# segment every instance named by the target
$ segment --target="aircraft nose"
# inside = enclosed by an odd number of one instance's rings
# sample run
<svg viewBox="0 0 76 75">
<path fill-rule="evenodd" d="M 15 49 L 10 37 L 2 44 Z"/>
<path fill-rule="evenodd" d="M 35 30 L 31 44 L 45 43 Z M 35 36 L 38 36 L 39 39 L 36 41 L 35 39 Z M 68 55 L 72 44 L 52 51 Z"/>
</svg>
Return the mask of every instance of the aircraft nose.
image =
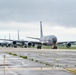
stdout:
<svg viewBox="0 0 76 75">
<path fill-rule="evenodd" d="M 53 38 L 53 43 L 56 44 L 57 40 L 56 38 Z"/>
</svg>

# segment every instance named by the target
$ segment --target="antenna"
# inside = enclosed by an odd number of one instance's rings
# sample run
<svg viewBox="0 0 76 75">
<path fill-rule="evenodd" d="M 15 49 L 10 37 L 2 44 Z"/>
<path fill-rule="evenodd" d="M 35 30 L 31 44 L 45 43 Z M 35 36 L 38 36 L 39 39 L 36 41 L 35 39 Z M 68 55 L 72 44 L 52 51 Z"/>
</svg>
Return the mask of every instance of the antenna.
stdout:
<svg viewBox="0 0 76 75">
<path fill-rule="evenodd" d="M 42 26 L 42 21 L 40 21 L 40 38 L 43 37 L 43 33 Z"/>
</svg>

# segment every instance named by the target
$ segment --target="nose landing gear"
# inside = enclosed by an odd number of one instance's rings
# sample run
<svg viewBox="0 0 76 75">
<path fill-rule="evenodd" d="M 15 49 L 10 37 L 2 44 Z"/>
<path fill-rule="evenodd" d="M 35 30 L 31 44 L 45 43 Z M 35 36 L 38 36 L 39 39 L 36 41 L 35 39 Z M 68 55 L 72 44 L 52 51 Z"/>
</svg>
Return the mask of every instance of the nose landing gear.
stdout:
<svg viewBox="0 0 76 75">
<path fill-rule="evenodd" d="M 57 47 L 58 46 L 54 45 L 53 44 L 52 49 L 57 49 Z"/>
</svg>

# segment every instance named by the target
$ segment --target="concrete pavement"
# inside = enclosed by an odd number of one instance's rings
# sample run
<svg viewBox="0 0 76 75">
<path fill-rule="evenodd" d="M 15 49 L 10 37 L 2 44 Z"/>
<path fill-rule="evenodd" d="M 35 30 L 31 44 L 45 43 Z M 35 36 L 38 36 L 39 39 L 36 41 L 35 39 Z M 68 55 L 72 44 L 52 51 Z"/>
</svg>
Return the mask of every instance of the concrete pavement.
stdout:
<svg viewBox="0 0 76 75">
<path fill-rule="evenodd" d="M 60 50 L 44 49 L 41 50 L 41 49 L 36 50 L 38 49 L 34 49 L 30 48 L 32 49 L 26 48 L 0 48 L 0 64 L 3 64 L 4 63 L 4 59 L 3 57 L 5 54 L 5 64 L 9 64 L 5 66 L 3 65 L 4 66 L 0 66 L 0 75 L 32 75 L 30 74 L 35 75 L 65 75 L 63 74 L 68 75 L 75 75 L 70 72 L 65 69 L 68 68 L 75 68 L 76 66 L 76 57 L 75 59 L 76 55 L 76 51 L 74 50 Z M 20 56 L 27 56 L 27 59 L 20 58 Z M 17 56 L 10 55 L 9 52 L 14 53 L 12 54 L 17 54 Z"/>
</svg>

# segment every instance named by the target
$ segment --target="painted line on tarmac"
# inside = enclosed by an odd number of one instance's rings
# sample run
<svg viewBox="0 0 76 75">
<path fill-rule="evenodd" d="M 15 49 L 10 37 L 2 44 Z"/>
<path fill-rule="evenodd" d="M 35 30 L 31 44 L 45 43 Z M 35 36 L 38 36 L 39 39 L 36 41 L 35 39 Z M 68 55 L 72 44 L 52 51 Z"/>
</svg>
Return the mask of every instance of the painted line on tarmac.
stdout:
<svg viewBox="0 0 76 75">
<path fill-rule="evenodd" d="M 72 73 L 75 74 L 76 74 L 76 68 L 66 68 L 67 71 Z"/>
<path fill-rule="evenodd" d="M 12 48 L 14 49 L 8 48 L 9 49 L 6 48 L 4 49 L 0 49 L 0 52 L 12 52 L 10 51 L 14 52 L 18 52 L 16 51 L 20 52 L 24 52 L 28 51 L 29 53 L 29 51 L 40 52 L 46 52 L 50 51 L 48 52 L 55 51 L 53 52 L 61 51 L 59 52 L 67 51 L 65 52 L 74 51 L 76 52 L 76 50 L 70 50 L 60 49 L 56 50 L 50 49 L 39 49 L 41 50 L 37 49 L 39 50 L 35 49 L 22 49 L 20 48 L 16 49 Z"/>
<path fill-rule="evenodd" d="M 39 67 L 41 68 L 5 68 L 6 71 L 7 70 L 66 70 L 62 68 L 43 68 Z M 4 69 L 0 69 L 0 70 L 4 70 Z"/>
</svg>

